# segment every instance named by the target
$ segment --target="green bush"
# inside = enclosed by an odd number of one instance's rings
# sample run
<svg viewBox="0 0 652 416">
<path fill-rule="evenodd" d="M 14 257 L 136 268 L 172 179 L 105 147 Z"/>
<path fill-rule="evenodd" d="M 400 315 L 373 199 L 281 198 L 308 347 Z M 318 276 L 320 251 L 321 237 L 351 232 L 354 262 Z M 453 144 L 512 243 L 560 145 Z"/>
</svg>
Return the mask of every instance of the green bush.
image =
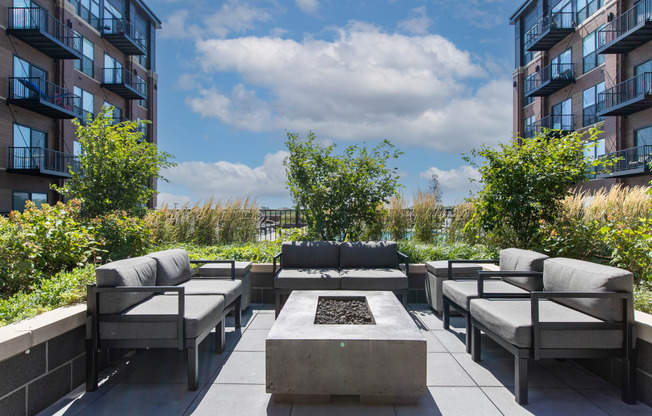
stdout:
<svg viewBox="0 0 652 416">
<path fill-rule="evenodd" d="M 165 244 L 152 247 L 151 251 L 166 250 L 166 249 L 179 248 L 188 251 L 189 255 L 192 260 L 211 259 L 229 259 L 241 261 L 250 261 L 256 263 L 272 263 L 274 255 L 281 251 L 281 240 L 278 241 L 252 243 L 239 243 L 223 245 L 203 246 L 190 243 L 183 243 Z"/>
<path fill-rule="evenodd" d="M 152 240 L 152 231 L 146 227 L 144 220 L 140 218 L 127 216 L 127 213 L 123 211 L 117 211 L 93 219 L 94 229 L 103 251 L 102 256 L 103 261 L 124 259 L 124 258 L 142 255 L 146 253 Z"/>
<path fill-rule="evenodd" d="M 492 248 L 482 245 L 470 245 L 465 243 L 443 244 L 426 244 L 409 241 L 398 241 L 398 250 L 409 256 L 410 263 L 423 263 L 428 261 L 432 261 L 454 259 L 494 259 L 498 257 L 497 249 Z"/>
<path fill-rule="evenodd" d="M 636 286 L 634 292 L 634 305 L 636 310 L 647 313 L 652 314 L 652 284 L 649 282 L 643 282 Z"/>
</svg>

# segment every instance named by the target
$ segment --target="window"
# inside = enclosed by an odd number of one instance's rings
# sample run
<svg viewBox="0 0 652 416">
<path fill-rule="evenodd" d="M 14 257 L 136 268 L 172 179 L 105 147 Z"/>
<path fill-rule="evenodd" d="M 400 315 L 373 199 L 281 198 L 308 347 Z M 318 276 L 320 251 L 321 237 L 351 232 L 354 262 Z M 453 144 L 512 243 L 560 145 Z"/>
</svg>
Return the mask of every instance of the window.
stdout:
<svg viewBox="0 0 652 416">
<path fill-rule="evenodd" d="M 110 55 L 105 53 L 104 56 L 104 70 L 103 82 L 110 84 L 119 84 L 123 83 L 123 67 L 121 63 Z"/>
<path fill-rule="evenodd" d="M 596 54 L 597 44 L 597 32 L 602 29 L 604 25 L 599 27 L 596 31 L 592 32 L 584 38 L 582 42 L 583 48 L 583 72 L 585 73 L 604 63 L 605 59 L 605 54 Z"/>
<path fill-rule="evenodd" d="M 601 139 L 586 143 L 585 152 L 586 156 L 593 160 L 597 159 L 605 154 L 605 139 Z"/>
<path fill-rule="evenodd" d="M 74 67 L 92 78 L 94 75 L 94 44 L 88 39 L 84 37 L 76 31 L 75 33 L 81 37 L 81 41 L 78 50 L 83 55 L 82 60 L 74 60 Z"/>
<path fill-rule="evenodd" d="M 47 193 L 28 192 L 24 192 L 14 191 L 12 197 L 12 209 L 16 211 L 22 212 L 24 210 L 26 201 L 31 200 L 38 207 L 45 203 L 46 205 L 48 202 Z"/>
<path fill-rule="evenodd" d="M 121 19 L 122 17 L 122 13 L 108 1 L 104 0 L 104 18 L 107 19 Z"/>
<path fill-rule="evenodd" d="M 530 138 L 534 137 L 535 129 L 535 117 L 534 115 L 529 117 L 524 120 L 524 138 Z"/>
<path fill-rule="evenodd" d="M 146 99 L 140 99 L 142 100 L 138 100 L 138 104 L 142 107 L 146 109 L 148 108 L 148 100 Z"/>
<path fill-rule="evenodd" d="M 147 123 L 141 122 L 145 119 L 137 118 L 138 122 L 139 122 L 138 126 L 137 131 L 143 134 L 139 139 L 139 142 L 145 141 L 149 141 L 148 138 L 148 130 L 149 124 Z"/>
<path fill-rule="evenodd" d="M 84 125 L 90 115 L 91 121 L 94 119 L 94 98 L 93 94 L 79 87 L 75 86 L 74 89 L 74 94 L 81 97 L 82 117 L 80 121 Z"/>
<path fill-rule="evenodd" d="M 604 120 L 604 117 L 600 117 L 596 116 L 597 108 L 597 103 L 599 94 L 605 90 L 605 82 L 601 82 L 583 91 L 583 126 L 588 126 L 598 122 Z"/>
<path fill-rule="evenodd" d="M 16 56 L 14 56 L 13 63 L 13 76 L 23 78 L 39 78 L 44 80 L 48 80 L 48 72 L 32 64 L 31 63 Z"/>
<path fill-rule="evenodd" d="M 551 60 L 551 79 L 564 78 L 573 78 L 572 54 L 570 48 L 565 51 L 561 53 Z"/>
<path fill-rule="evenodd" d="M 47 146 L 47 133 L 40 130 L 30 128 L 30 127 L 14 123 L 13 126 L 13 148 L 10 152 L 10 164 L 15 169 L 37 169 L 44 155 L 44 150 Z"/>
<path fill-rule="evenodd" d="M 107 117 L 109 117 L 113 119 L 113 123 L 114 125 L 119 123 L 123 121 L 122 113 L 122 109 L 109 103 L 105 101 L 103 104 L 103 108 L 107 108 L 111 109 L 107 112 Z"/>
<path fill-rule="evenodd" d="M 569 98 L 561 102 L 552 107 L 552 118 L 551 123 L 549 126 L 550 129 L 558 130 L 573 131 L 572 99 L 573 98 Z"/>
<path fill-rule="evenodd" d="M 99 0 L 67 0 L 75 6 L 77 14 L 83 19 L 97 29 L 101 26 L 99 25 L 100 19 L 99 20 L 100 12 L 100 5 Z"/>
<path fill-rule="evenodd" d="M 634 147 L 650 146 L 650 152 L 646 152 L 648 153 L 652 152 L 652 126 L 644 128 L 634 131 Z"/>
<path fill-rule="evenodd" d="M 578 25 L 595 13 L 595 12 L 603 6 L 603 0 L 576 0 L 577 20 Z"/>
</svg>

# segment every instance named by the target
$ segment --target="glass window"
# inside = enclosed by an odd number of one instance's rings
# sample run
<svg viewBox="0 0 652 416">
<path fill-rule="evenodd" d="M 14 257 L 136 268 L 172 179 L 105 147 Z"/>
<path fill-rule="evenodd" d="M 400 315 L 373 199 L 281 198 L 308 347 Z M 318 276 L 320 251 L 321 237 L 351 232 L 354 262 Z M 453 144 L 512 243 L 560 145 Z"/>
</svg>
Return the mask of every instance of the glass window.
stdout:
<svg viewBox="0 0 652 416">
<path fill-rule="evenodd" d="M 77 32 L 74 32 L 81 37 L 81 43 L 78 50 L 83 54 L 82 60 L 74 60 L 74 67 L 92 78 L 94 75 L 94 44 L 88 39 L 83 36 Z"/>
<path fill-rule="evenodd" d="M 601 25 L 596 31 L 592 32 L 584 38 L 582 42 L 583 48 L 583 72 L 585 73 L 602 64 L 605 60 L 605 54 L 596 54 L 597 44 L 597 32 L 602 29 L 605 25 Z"/>
<path fill-rule="evenodd" d="M 577 23 L 580 24 L 602 7 L 604 3 L 604 0 L 576 0 L 577 19 Z"/>
<path fill-rule="evenodd" d="M 634 146 L 637 147 L 646 146 L 650 146 L 652 152 L 652 126 L 644 128 L 634 131 Z"/>
<path fill-rule="evenodd" d="M 535 117 L 534 115 L 529 117 L 524 120 L 524 138 L 530 138 L 534 137 L 535 127 Z"/>
<path fill-rule="evenodd" d="M 13 210 L 22 212 L 24 210 L 26 201 L 31 200 L 38 207 L 45 203 L 46 205 L 48 202 L 47 193 L 13 191 L 12 199 L 12 208 Z"/>
<path fill-rule="evenodd" d="M 104 53 L 104 78 L 103 82 L 108 83 L 115 84 L 119 84 L 123 82 L 123 78 L 122 64 L 117 60 L 108 54 Z"/>
<path fill-rule="evenodd" d="M 568 99 L 561 102 L 552 107 L 552 119 L 549 128 L 552 129 L 558 130 L 573 131 L 572 99 L 572 98 L 568 98 Z"/>
<path fill-rule="evenodd" d="M 572 61 L 572 53 L 570 48 L 551 59 L 551 79 L 564 78 L 573 78 Z"/>
<path fill-rule="evenodd" d="M 604 120 L 604 117 L 600 117 L 596 116 L 597 108 L 597 103 L 599 94 L 605 90 L 605 82 L 601 82 L 583 91 L 583 126 L 588 126 L 600 121 Z"/>
<path fill-rule="evenodd" d="M 21 168 L 26 169 L 38 167 L 44 156 L 44 150 L 47 146 L 47 133 L 43 131 L 14 123 L 13 128 L 13 153 L 10 152 L 11 164 L 14 168 Z"/>
<path fill-rule="evenodd" d="M 99 0 L 79 0 L 70 3 L 76 4 L 77 8 L 77 14 L 83 19 L 96 28 L 99 28 L 100 5 Z"/>
<path fill-rule="evenodd" d="M 601 139 L 591 142 L 587 142 L 585 149 L 585 155 L 592 160 L 594 160 L 605 154 L 605 139 Z"/>
<path fill-rule="evenodd" d="M 73 152 L 74 156 L 80 156 L 81 154 L 81 145 L 79 141 L 75 140 L 73 143 Z"/>
<path fill-rule="evenodd" d="M 93 94 L 79 87 L 75 86 L 74 91 L 75 95 L 81 97 L 82 115 L 82 120 L 79 121 L 83 124 L 85 123 L 90 115 L 91 121 L 94 119 L 94 98 Z"/>
<path fill-rule="evenodd" d="M 104 0 L 104 18 L 107 19 L 118 19 L 122 18 L 122 13 L 110 3 L 106 0 Z"/>
</svg>

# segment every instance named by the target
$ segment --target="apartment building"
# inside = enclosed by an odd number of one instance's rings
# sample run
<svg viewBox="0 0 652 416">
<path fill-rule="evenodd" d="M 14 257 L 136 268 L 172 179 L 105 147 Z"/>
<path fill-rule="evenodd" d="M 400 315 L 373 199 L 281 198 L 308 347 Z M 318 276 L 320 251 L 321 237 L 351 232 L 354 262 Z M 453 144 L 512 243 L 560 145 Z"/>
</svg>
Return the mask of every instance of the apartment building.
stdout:
<svg viewBox="0 0 652 416">
<path fill-rule="evenodd" d="M 61 184 L 70 177 L 68 166 L 75 168 L 79 146 L 75 139 L 75 128 L 71 121 L 74 117 L 84 122 L 89 116 L 93 118 L 104 106 L 114 106 L 112 117 L 116 123 L 128 119 L 153 121 L 141 129 L 147 140 L 156 144 L 157 85 L 155 35 L 162 23 L 142 0 L 0 0 L 0 26 L 5 30 L 0 36 L 0 95 L 7 105 L 0 105 L 0 213 L 23 209 L 26 199 L 38 203 L 56 203 L 60 195 L 50 190 L 50 184 Z"/>
<path fill-rule="evenodd" d="M 605 173 L 596 174 L 586 187 L 610 186 L 616 183 L 627 185 L 646 185 L 652 178 L 649 167 L 652 151 L 652 0 L 526 0 L 509 19 L 515 30 L 515 69 L 513 73 L 513 130 L 521 137 L 529 137 L 544 129 L 560 129 L 564 131 L 585 131 L 598 125 L 603 132 L 591 152 L 594 157 L 605 155 L 618 157 L 618 161 Z"/>
</svg>

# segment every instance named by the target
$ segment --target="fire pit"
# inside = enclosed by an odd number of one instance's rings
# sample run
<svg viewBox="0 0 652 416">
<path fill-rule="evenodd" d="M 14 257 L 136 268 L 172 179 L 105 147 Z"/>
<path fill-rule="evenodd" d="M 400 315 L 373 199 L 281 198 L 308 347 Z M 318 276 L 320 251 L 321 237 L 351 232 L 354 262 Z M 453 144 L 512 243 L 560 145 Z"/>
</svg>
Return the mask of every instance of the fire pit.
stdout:
<svg viewBox="0 0 652 416">
<path fill-rule="evenodd" d="M 266 339 L 266 376 L 267 392 L 272 393 L 275 401 L 294 402 L 329 401 L 332 395 L 358 395 L 361 402 L 384 403 L 415 403 L 420 395 L 426 395 L 426 340 L 396 297 L 392 292 L 372 291 L 293 291 Z"/>
</svg>

